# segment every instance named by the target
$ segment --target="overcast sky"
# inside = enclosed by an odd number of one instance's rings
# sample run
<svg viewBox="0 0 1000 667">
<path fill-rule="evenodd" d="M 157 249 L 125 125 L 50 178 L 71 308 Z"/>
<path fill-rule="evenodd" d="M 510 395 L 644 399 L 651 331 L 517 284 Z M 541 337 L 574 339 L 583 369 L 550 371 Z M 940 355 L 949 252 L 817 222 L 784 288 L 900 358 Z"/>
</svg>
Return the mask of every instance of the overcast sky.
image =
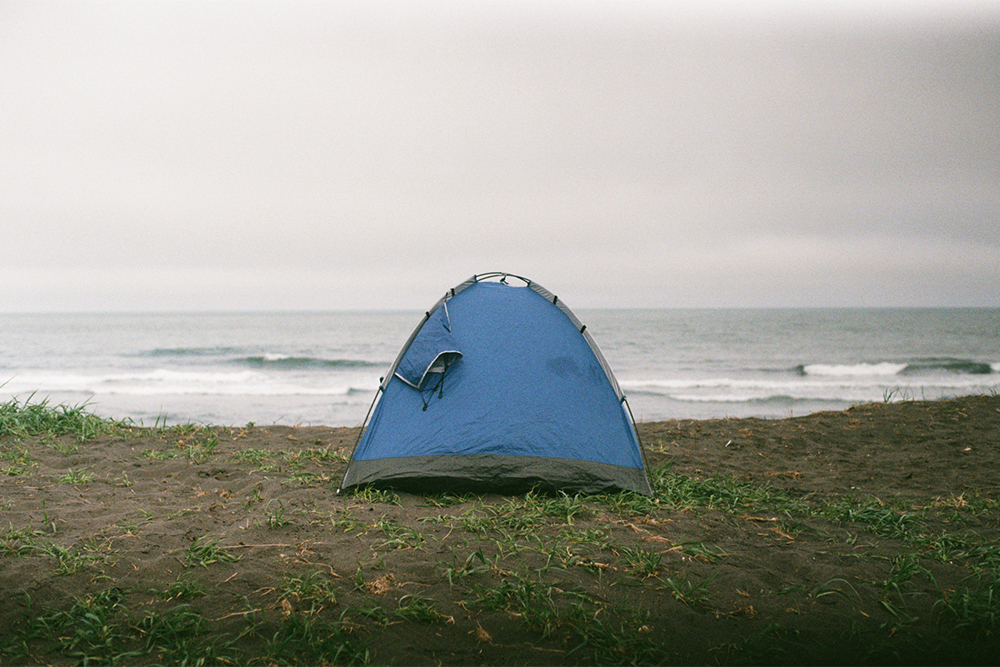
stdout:
<svg viewBox="0 0 1000 667">
<path fill-rule="evenodd" d="M 0 312 L 427 308 L 448 288 L 475 273 L 499 270 L 528 276 L 561 296 L 571 307 L 870 306 L 1000 306 L 1000 3 L 957 0 L 601 2 L 0 2 Z"/>
</svg>

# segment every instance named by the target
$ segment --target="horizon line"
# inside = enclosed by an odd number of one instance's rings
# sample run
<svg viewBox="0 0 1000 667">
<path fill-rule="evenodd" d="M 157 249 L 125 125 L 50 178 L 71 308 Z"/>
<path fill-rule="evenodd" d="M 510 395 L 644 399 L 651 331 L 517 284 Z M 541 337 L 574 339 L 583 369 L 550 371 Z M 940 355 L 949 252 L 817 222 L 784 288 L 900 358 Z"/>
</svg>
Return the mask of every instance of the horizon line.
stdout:
<svg viewBox="0 0 1000 667">
<path fill-rule="evenodd" d="M 32 310 L 28 311 L 0 310 L 0 316 L 71 316 L 174 315 L 300 315 L 381 313 L 386 314 L 423 313 L 426 308 L 410 307 L 394 307 L 374 308 L 355 307 L 351 308 L 303 308 L 269 309 L 238 308 L 230 309 L 195 308 L 191 309 L 125 310 L 84 309 L 76 310 Z M 859 305 L 814 306 L 769 305 L 765 306 L 584 306 L 574 307 L 575 311 L 763 311 L 797 310 L 802 311 L 870 310 L 1000 310 L 1000 305 L 887 305 L 883 306 Z"/>
</svg>

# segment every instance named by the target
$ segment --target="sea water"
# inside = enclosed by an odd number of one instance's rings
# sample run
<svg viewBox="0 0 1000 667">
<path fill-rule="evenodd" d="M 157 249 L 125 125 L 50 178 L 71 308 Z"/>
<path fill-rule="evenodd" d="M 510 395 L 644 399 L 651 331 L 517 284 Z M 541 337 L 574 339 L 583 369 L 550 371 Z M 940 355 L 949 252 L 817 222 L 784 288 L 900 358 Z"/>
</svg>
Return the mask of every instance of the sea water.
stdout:
<svg viewBox="0 0 1000 667">
<path fill-rule="evenodd" d="M 0 314 L 0 399 L 87 406 L 94 413 L 147 425 L 189 423 L 221 425 L 268 424 L 352 426 L 362 424 L 381 378 L 420 319 L 420 312 L 332 312 L 324 313 L 120 314 Z M 735 416 L 787 417 L 871 402 L 937 398 L 1000 391 L 1000 309 L 668 309 L 660 310 L 577 310 L 577 315 L 588 328 L 613 369 L 637 421 Z"/>
</svg>

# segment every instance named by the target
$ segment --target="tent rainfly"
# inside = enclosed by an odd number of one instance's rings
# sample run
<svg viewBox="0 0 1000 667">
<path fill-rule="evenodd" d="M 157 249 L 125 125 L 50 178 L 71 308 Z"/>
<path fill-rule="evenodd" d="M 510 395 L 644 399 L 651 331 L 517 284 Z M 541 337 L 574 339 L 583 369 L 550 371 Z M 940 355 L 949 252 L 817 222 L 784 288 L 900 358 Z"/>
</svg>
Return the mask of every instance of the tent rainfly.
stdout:
<svg viewBox="0 0 1000 667">
<path fill-rule="evenodd" d="M 430 491 L 519 492 L 532 489 L 593 493 L 626 490 L 651 496 L 643 452 L 628 405 L 608 364 L 585 327 L 558 298 L 531 280 L 504 273 L 479 274 L 448 291 L 422 319 L 382 380 L 344 476 L 341 490 L 363 485 Z M 524 284 L 507 284 L 510 277 Z"/>
</svg>

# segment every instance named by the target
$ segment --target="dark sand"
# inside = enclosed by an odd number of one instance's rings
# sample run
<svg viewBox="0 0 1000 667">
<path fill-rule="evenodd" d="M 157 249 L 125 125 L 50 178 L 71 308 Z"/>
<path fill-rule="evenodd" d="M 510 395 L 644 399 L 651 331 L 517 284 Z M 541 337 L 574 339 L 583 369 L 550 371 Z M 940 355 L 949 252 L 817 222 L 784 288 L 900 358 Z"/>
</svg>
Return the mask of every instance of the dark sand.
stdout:
<svg viewBox="0 0 1000 667">
<path fill-rule="evenodd" d="M 316 664 L 353 655 L 381 664 L 842 664 L 1000 664 L 1000 396 L 866 405 L 844 411 L 779 420 L 739 419 L 645 423 L 638 427 L 660 502 L 616 506 L 603 496 L 572 499 L 525 496 L 440 497 L 335 495 L 357 430 L 316 427 L 139 429 L 80 442 L 72 436 L 0 438 L 0 642 L 2 664 L 178 663 L 191 651 L 211 663 Z M 200 619 L 160 638 L 151 619 L 169 618 L 179 608 Z M 235 559 L 199 564 L 187 559 L 198 539 Z M 85 629 L 72 614 L 97 608 L 105 635 Z M 700 489 L 700 500 L 685 502 L 665 491 L 678 485 Z M 706 488 L 730 488 L 707 505 Z M 781 502 L 752 496 L 767 490 Z M 415 601 L 432 610 L 418 615 Z"/>
</svg>

